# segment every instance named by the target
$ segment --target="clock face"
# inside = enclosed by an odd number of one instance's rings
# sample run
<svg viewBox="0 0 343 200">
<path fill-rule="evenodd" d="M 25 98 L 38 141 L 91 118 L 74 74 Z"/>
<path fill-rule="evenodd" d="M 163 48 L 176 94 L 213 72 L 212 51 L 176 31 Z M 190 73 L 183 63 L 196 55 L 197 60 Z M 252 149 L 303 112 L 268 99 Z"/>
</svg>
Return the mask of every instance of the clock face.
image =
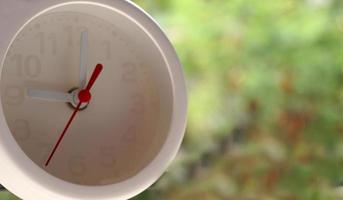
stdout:
<svg viewBox="0 0 343 200">
<path fill-rule="evenodd" d="M 117 183 L 132 177 L 149 164 L 159 152 L 168 134 L 168 123 L 171 117 L 171 108 L 170 103 L 165 96 L 171 95 L 167 69 L 164 74 L 155 70 L 166 68 L 166 66 L 155 66 L 157 62 L 153 58 L 145 55 L 159 50 L 143 46 L 132 35 L 136 34 L 139 39 L 143 38 L 144 32 L 131 32 L 127 35 L 127 30 L 98 17 L 77 12 L 64 11 L 42 14 L 29 22 L 19 31 L 8 50 L 4 61 L 1 79 L 1 98 L 4 114 L 9 128 L 15 140 L 27 157 L 42 169 L 53 176 L 68 182 L 84 185 L 105 185 Z M 82 53 L 85 61 L 87 79 L 83 81 L 88 82 L 96 65 L 101 62 L 103 69 L 91 89 L 91 100 L 83 104 L 73 120 L 49 164 L 46 166 L 47 160 L 79 101 L 78 92 L 82 89 L 80 85 L 80 68 Z M 71 99 L 65 100 L 48 93 L 61 94 L 70 94 Z M 39 90 L 47 93 L 46 97 L 39 96 Z M 153 41 L 145 41 L 152 45 Z"/>
</svg>

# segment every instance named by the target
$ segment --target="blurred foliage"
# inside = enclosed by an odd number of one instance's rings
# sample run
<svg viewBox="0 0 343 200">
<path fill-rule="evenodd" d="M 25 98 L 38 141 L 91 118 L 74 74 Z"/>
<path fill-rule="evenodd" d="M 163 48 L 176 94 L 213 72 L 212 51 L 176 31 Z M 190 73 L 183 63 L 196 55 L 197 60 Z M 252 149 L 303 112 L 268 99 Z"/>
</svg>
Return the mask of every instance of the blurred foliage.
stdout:
<svg viewBox="0 0 343 200">
<path fill-rule="evenodd" d="M 0 199 L 3 200 L 19 200 L 19 198 L 15 197 L 15 196 L 8 192 L 0 192 Z"/>
<path fill-rule="evenodd" d="M 339 0 L 186 0 L 136 0 L 136 2 L 153 15 L 165 30 L 175 46 L 183 64 L 187 80 L 189 95 L 189 113 L 187 133 L 180 153 L 174 164 L 161 180 L 138 199 L 167 199 L 171 200 L 196 199 L 339 199 L 335 187 L 343 182 L 343 124 L 343 118 L 341 114 L 343 110 L 343 51 L 343 2 Z M 154 194 L 159 196 L 151 197 L 146 194 Z"/>
<path fill-rule="evenodd" d="M 189 112 L 187 133 L 180 153 L 167 173 L 152 187 L 134 199 L 139 200 L 184 200 L 195 199 L 210 200 L 253 199 L 318 200 L 343 199 L 343 191 L 339 192 L 335 188 L 343 183 L 343 115 L 343 45 L 343 1 L 338 0 L 134 0 L 157 19 L 175 46 L 183 64 L 189 91 Z M 3 195 L 0 199 L 6 199 Z"/>
</svg>

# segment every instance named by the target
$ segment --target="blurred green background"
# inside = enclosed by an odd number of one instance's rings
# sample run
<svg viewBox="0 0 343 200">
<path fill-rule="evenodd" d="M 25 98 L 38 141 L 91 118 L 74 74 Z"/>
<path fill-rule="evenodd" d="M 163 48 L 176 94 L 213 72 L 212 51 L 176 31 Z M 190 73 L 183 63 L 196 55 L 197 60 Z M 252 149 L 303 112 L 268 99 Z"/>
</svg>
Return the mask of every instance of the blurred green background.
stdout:
<svg viewBox="0 0 343 200">
<path fill-rule="evenodd" d="M 155 185 L 134 199 L 139 200 L 198 200 L 237 200 L 241 199 L 282 200 L 320 200 L 343 199 L 343 191 L 339 192 L 338 186 L 343 185 L 343 58 L 343 0 L 135 0 L 135 2 L 149 12 L 161 25 L 173 43 L 183 64 L 189 95 L 189 116 L 186 136 L 178 156 L 169 170 Z M 0 200 L 15 200 L 14 196 L 3 191 L 0 195 Z"/>
</svg>

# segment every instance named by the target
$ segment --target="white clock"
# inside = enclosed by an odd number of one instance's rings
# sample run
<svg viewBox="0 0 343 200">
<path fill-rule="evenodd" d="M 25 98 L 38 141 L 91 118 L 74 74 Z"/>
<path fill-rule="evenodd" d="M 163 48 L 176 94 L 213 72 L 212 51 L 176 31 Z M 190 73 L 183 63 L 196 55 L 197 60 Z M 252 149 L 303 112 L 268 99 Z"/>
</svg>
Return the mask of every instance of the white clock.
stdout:
<svg viewBox="0 0 343 200">
<path fill-rule="evenodd" d="M 83 199 L 110 200 L 131 198 L 146 189 L 160 177 L 175 156 L 183 139 L 186 121 L 187 103 L 185 83 L 180 63 L 173 47 L 161 29 L 145 12 L 129 1 L 121 0 L 76 1 L 56 0 L 0 0 L 0 56 L 1 66 L 0 89 L 0 183 L 12 192 L 25 200 L 68 200 Z"/>
</svg>

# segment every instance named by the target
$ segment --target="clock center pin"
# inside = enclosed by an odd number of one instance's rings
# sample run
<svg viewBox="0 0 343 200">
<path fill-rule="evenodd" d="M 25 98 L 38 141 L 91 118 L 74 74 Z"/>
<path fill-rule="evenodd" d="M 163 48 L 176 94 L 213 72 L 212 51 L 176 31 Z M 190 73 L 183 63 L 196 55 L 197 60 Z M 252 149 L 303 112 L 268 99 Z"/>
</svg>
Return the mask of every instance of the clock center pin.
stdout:
<svg viewBox="0 0 343 200">
<path fill-rule="evenodd" d="M 77 107 L 78 103 L 81 101 L 82 103 L 79 109 L 81 112 L 81 110 L 85 110 L 88 106 L 91 99 L 91 95 L 89 91 L 83 90 L 78 89 L 80 88 L 71 88 L 73 89 L 69 90 L 69 93 L 72 94 L 72 101 L 67 103 L 73 110 Z"/>
</svg>

